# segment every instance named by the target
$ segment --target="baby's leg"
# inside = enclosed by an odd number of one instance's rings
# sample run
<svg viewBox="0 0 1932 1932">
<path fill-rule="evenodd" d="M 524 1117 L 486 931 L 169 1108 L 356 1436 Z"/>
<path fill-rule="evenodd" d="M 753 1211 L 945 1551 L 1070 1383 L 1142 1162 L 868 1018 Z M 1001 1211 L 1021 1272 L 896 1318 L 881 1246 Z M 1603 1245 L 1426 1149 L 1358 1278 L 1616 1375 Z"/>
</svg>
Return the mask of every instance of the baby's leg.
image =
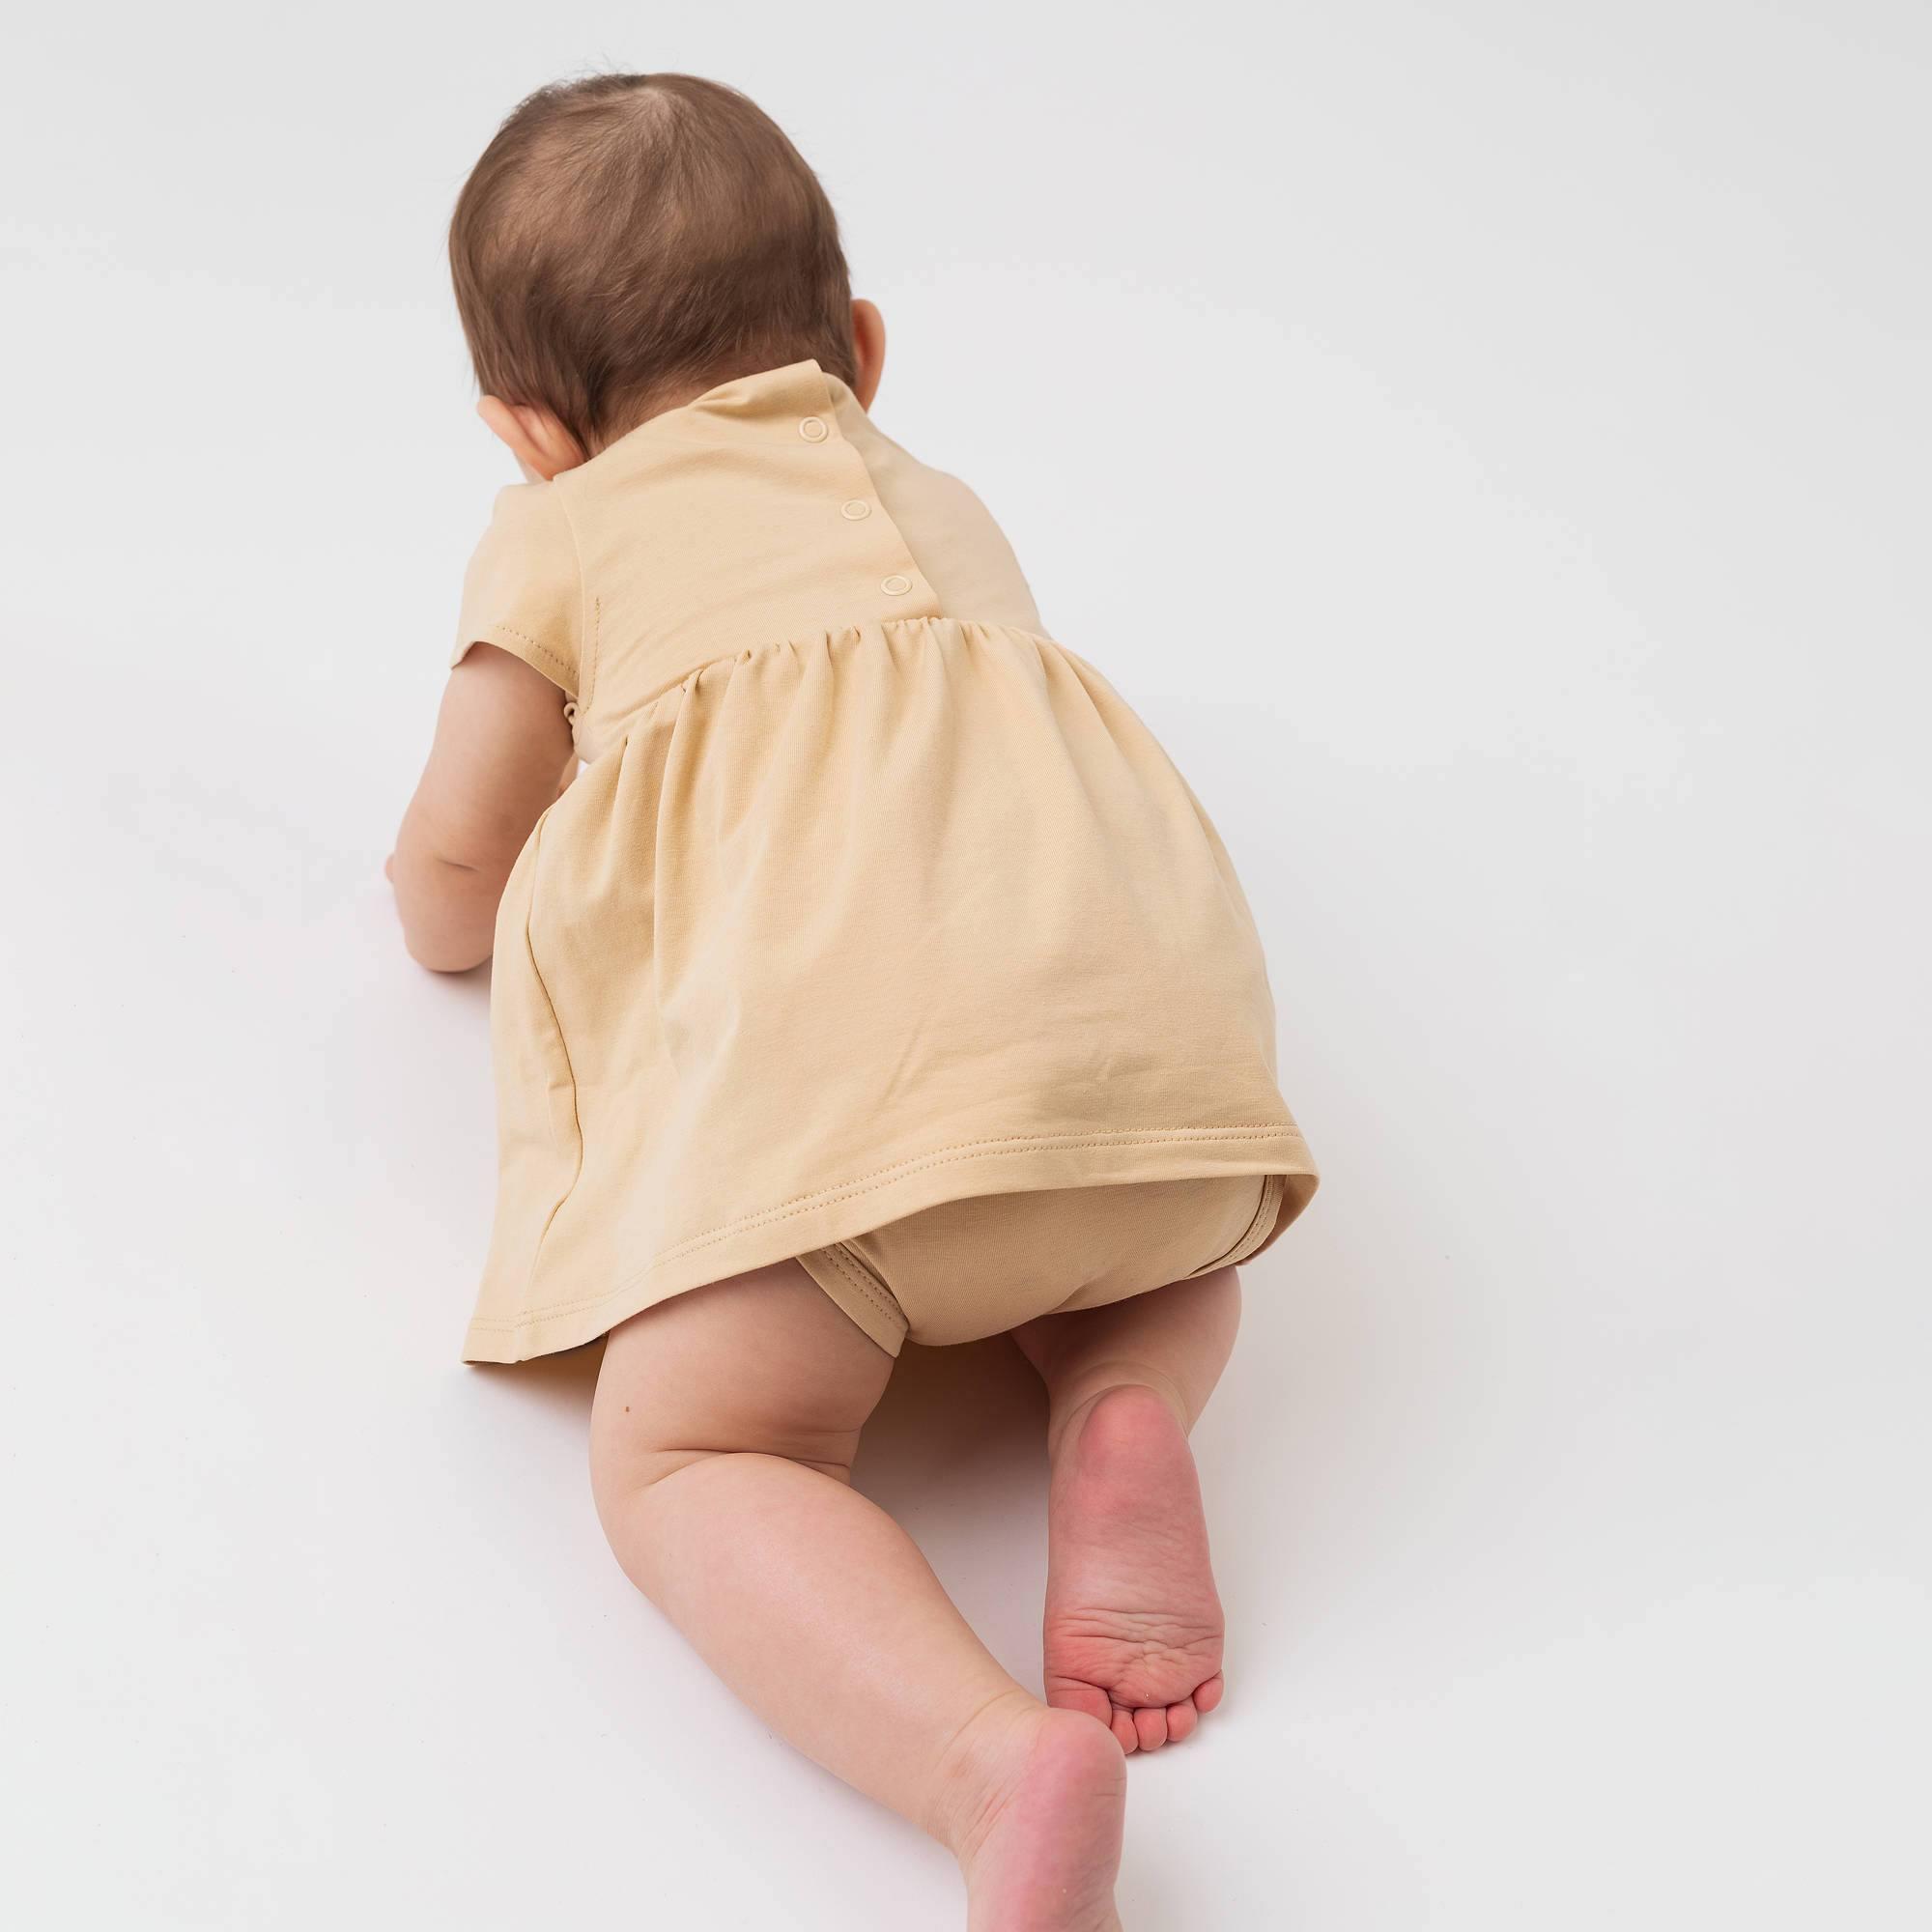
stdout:
<svg viewBox="0 0 1932 1932">
<path fill-rule="evenodd" d="M 1124 1769 L 1113 1745 L 1086 1719 L 1043 1706 L 1000 1667 L 964 1622 L 917 1548 L 891 1519 L 848 1485 L 861 1428 L 886 1385 L 893 1362 L 791 1262 L 681 1294 L 621 1324 L 608 1341 L 592 1420 L 593 1482 L 601 1520 L 622 1566 L 740 1697 L 792 1743 L 847 1782 L 895 1808 L 952 1849 L 967 1879 L 972 1932 L 1118 1932 L 1112 1898 L 1124 1800 Z"/>
<path fill-rule="evenodd" d="M 1217 1381 L 1239 1325 L 1239 1286 L 1232 1267 L 1097 1308 L 1047 1315 L 1012 1330 L 1015 1341 L 1045 1380 L 1049 1398 L 1049 1570 L 1044 1623 L 1044 1684 L 1050 1705 L 1087 1712 L 1108 1724 L 1125 1751 L 1183 1740 L 1221 1699 L 1224 1618 L 1212 1578 L 1200 1489 L 1186 1436 Z"/>
</svg>

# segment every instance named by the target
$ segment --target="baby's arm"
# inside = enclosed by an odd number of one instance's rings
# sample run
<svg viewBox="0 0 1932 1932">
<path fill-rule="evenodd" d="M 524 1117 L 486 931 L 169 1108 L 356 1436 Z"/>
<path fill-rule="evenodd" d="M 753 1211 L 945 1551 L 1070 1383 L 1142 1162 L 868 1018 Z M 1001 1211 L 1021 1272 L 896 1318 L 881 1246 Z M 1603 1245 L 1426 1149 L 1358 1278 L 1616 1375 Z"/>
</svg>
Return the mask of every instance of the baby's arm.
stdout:
<svg viewBox="0 0 1932 1932">
<path fill-rule="evenodd" d="M 490 957 L 497 904 L 512 866 L 539 816 L 555 800 L 575 762 L 573 740 L 558 688 L 505 650 L 479 643 L 451 670 L 426 767 L 402 823 L 389 866 L 408 951 L 419 963 L 439 972 L 464 972 Z"/>
</svg>

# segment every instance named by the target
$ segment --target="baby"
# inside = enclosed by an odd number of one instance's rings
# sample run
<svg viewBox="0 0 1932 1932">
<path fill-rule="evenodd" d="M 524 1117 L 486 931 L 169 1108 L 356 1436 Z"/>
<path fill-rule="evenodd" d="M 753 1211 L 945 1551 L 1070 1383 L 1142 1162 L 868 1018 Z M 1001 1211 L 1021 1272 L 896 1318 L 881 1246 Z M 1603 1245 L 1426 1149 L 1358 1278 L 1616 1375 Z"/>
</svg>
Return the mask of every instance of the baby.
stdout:
<svg viewBox="0 0 1932 1932">
<path fill-rule="evenodd" d="M 727 87 L 663 73 L 605 76 L 534 94 L 503 124 L 463 188 L 449 235 L 454 285 L 489 424 L 527 479 L 502 491 L 470 566 L 435 742 L 389 865 L 409 952 L 428 968 L 462 972 L 491 956 L 500 1145 L 499 1208 L 465 1359 L 509 1363 L 607 1338 L 590 1428 L 594 1499 L 619 1563 L 742 1699 L 805 1752 L 943 1840 L 962 1866 L 973 1932 L 1113 1927 L 1126 1754 L 1186 1739 L 1223 1698 L 1223 1625 L 1187 1435 L 1224 1367 L 1238 1322 L 1236 1264 L 1264 1249 L 1309 1201 L 1316 1171 L 1274 1080 L 1273 1012 L 1255 927 L 1220 839 L 1150 732 L 1092 667 L 1049 639 L 1008 543 L 972 492 L 892 442 L 870 420 L 886 356 L 880 311 L 853 298 L 834 213 L 815 176 L 770 119 Z M 1045 1382 L 1051 1481 L 1042 1702 L 982 1647 L 900 1528 L 848 1483 L 855 1448 L 904 1341 L 946 1345 L 1007 1332 Z"/>
</svg>

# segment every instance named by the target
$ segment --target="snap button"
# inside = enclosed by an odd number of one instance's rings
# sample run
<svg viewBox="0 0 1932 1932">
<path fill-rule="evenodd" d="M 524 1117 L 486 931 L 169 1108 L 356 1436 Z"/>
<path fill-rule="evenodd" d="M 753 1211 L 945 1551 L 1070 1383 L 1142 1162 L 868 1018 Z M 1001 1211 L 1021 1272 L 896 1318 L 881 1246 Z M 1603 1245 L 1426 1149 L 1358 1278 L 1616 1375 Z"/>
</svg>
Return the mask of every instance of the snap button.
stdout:
<svg viewBox="0 0 1932 1932">
<path fill-rule="evenodd" d="M 822 419 L 815 416 L 808 416 L 799 423 L 799 433 L 804 440 L 812 442 L 824 441 L 829 433 L 827 425 Z"/>
<path fill-rule="evenodd" d="M 853 521 L 863 520 L 871 514 L 871 505 L 866 499 L 851 499 L 841 504 L 841 514 L 846 520 Z"/>
<path fill-rule="evenodd" d="M 886 594 L 896 596 L 904 594 L 911 589 L 911 582 L 907 577 L 895 573 L 887 577 L 882 581 L 881 587 Z"/>
</svg>

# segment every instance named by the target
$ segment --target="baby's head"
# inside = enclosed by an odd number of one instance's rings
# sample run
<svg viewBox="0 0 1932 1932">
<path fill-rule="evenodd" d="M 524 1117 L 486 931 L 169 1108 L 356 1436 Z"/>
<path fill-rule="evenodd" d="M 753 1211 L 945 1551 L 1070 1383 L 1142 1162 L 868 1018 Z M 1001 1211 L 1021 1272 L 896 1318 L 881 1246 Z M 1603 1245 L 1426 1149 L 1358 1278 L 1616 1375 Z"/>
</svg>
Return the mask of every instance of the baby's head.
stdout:
<svg viewBox="0 0 1932 1932">
<path fill-rule="evenodd" d="M 870 302 L 854 302 L 835 215 L 820 183 L 780 128 L 744 95 L 686 74 L 623 74 L 545 87 L 519 104 L 484 152 L 459 196 L 448 238 L 457 302 L 483 395 L 479 412 L 533 476 L 570 468 L 648 417 L 735 377 L 812 357 L 869 406 L 883 357 L 883 325 Z"/>
</svg>

